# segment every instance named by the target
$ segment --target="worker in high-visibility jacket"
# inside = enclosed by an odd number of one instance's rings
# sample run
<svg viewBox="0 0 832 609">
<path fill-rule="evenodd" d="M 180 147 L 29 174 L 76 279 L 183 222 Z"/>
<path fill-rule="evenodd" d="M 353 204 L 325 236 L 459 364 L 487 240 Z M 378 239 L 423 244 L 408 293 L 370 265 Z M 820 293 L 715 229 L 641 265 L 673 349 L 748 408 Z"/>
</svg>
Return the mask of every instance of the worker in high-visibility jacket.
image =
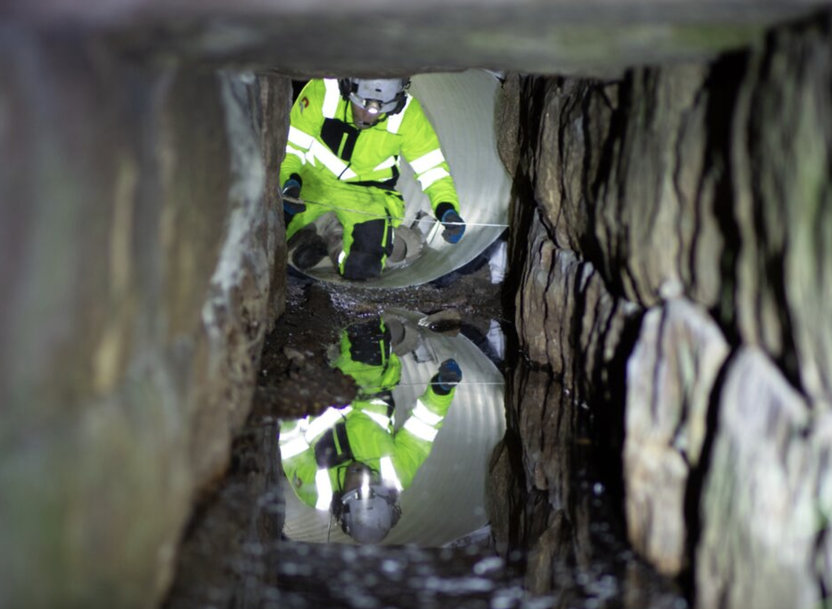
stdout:
<svg viewBox="0 0 832 609">
<path fill-rule="evenodd" d="M 400 381 L 401 366 L 397 356 L 390 349 L 383 323 L 379 321 L 382 334 L 376 334 L 381 353 L 369 348 L 373 338 L 366 340 L 364 345 L 342 333 L 341 355 L 335 365 L 347 374 L 355 373 L 360 388 L 357 398 L 350 405 L 329 407 L 321 415 L 281 424 L 279 442 L 282 464 L 287 480 L 300 500 L 320 510 L 330 510 L 344 531 L 360 543 L 376 543 L 382 540 L 399 519 L 398 495 L 411 484 L 418 470 L 430 453 L 454 396 L 457 384 L 462 378 L 461 369 L 453 358 L 443 361 L 403 425 L 396 429 L 391 389 Z M 371 322 L 364 327 L 375 329 Z"/>
<path fill-rule="evenodd" d="M 404 204 L 401 194 L 395 190 L 402 157 L 410 164 L 422 189 L 428 196 L 435 216 L 443 225 L 443 238 L 454 244 L 462 238 L 465 228 L 455 184 L 435 131 L 419 103 L 407 90 L 409 79 L 347 79 L 310 80 L 299 94 L 292 108 L 286 153 L 280 172 L 288 239 L 298 243 L 292 254 L 293 264 L 303 270 L 313 267 L 328 254 L 332 256 L 340 274 L 346 278 L 360 280 L 379 276 L 393 248 L 394 230 L 403 220 Z M 337 252 L 330 251 L 324 238 L 316 233 L 314 220 L 333 211 L 342 229 Z"/>
</svg>

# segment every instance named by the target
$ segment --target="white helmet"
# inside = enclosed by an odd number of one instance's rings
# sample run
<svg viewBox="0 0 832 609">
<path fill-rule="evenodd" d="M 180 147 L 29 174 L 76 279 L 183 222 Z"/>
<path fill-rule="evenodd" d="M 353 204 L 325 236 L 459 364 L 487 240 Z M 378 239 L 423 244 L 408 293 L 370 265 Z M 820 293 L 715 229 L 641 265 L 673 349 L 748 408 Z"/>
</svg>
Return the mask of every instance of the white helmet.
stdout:
<svg viewBox="0 0 832 609">
<path fill-rule="evenodd" d="M 349 466 L 347 476 L 362 480 L 356 487 L 346 491 L 339 497 L 334 498 L 337 503 L 334 510 L 343 531 L 359 543 L 374 544 L 382 541 L 399 520 L 401 509 L 397 502 L 398 498 L 397 490 L 378 482 L 372 470 L 362 463 L 356 462 Z"/>
<path fill-rule="evenodd" d="M 393 115 L 401 111 L 404 107 L 407 97 L 406 89 L 411 81 L 407 78 L 385 79 L 369 79 L 350 78 L 339 80 L 339 88 L 343 97 L 374 114 L 384 114 Z"/>
</svg>

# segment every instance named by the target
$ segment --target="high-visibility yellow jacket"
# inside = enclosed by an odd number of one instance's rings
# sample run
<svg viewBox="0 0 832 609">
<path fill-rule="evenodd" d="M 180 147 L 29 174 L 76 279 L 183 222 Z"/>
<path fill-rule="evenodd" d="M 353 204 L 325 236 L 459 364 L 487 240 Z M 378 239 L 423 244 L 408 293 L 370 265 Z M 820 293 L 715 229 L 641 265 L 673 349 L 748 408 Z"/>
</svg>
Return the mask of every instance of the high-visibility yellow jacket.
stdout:
<svg viewBox="0 0 832 609">
<path fill-rule="evenodd" d="M 354 380 L 359 389 L 359 394 L 366 396 L 380 396 L 392 390 L 401 380 L 402 363 L 399 358 L 392 350 L 392 346 L 386 326 L 381 318 L 372 318 L 366 321 L 354 324 L 340 332 L 338 357 L 331 361 L 331 365 Z"/>
<path fill-rule="evenodd" d="M 330 407 L 317 417 L 311 417 L 281 424 L 279 444 L 284 472 L 296 495 L 306 504 L 321 510 L 328 510 L 335 492 L 342 490 L 347 466 L 356 461 L 366 464 L 379 474 L 384 484 L 402 491 L 410 486 L 419 468 L 430 454 L 435 439 L 442 425 L 455 393 L 455 387 L 447 393 L 436 391 L 430 383 L 402 427 L 396 430 L 389 414 L 388 403 L 381 399 L 368 398 L 355 401 L 350 405 L 340 408 Z"/>
<path fill-rule="evenodd" d="M 434 214 L 441 203 L 448 203 L 459 213 L 459 200 L 450 170 L 442 152 L 437 135 L 418 101 L 408 93 L 405 107 L 401 112 L 385 118 L 372 127 L 360 130 L 353 125 L 352 103 L 342 97 L 336 79 L 310 80 L 297 97 L 290 114 L 290 128 L 285 158 L 280 169 L 280 184 L 284 184 L 293 173 L 300 175 L 305 186 L 310 180 L 342 184 L 373 185 L 392 190 L 400 173 L 400 162 L 402 157 L 411 165 L 422 188 L 430 200 Z"/>
</svg>

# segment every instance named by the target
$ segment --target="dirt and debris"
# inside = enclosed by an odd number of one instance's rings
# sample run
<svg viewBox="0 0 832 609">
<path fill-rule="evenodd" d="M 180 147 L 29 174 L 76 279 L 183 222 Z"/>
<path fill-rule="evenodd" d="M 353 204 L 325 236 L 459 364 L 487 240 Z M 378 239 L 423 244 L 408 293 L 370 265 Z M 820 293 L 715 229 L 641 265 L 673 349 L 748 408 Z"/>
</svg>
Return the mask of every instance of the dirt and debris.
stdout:
<svg viewBox="0 0 832 609">
<path fill-rule="evenodd" d="M 488 266 L 484 265 L 473 272 L 449 276 L 431 284 L 402 289 L 379 289 L 327 284 L 296 275 L 289 276 L 285 314 L 279 319 L 273 332 L 266 337 L 253 407 L 253 417 L 295 418 L 319 413 L 330 405 L 349 403 L 355 395 L 356 388 L 353 380 L 327 364 L 327 348 L 338 341 L 340 331 L 351 323 L 380 313 L 387 308 L 395 307 L 435 315 L 432 320 L 440 326 L 464 322 L 486 332 L 491 319 L 501 320 L 504 316 L 500 285 L 492 284 Z"/>
</svg>

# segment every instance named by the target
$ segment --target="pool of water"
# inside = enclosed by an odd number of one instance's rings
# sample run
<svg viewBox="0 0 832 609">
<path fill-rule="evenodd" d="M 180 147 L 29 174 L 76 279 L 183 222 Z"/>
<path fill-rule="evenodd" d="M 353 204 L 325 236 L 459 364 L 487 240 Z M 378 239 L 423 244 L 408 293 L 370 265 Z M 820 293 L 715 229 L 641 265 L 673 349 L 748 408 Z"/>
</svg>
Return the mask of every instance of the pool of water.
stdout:
<svg viewBox="0 0 832 609">
<path fill-rule="evenodd" d="M 341 607 L 360 608 L 413 607 L 579 607 L 683 608 L 689 606 L 678 586 L 654 573 L 629 550 L 621 532 L 614 455 L 600 447 L 593 410 L 573 397 L 548 373 L 528 368 L 520 360 L 507 366 L 504 355 L 512 340 L 500 331 L 507 326 L 491 319 L 470 319 L 456 311 L 425 312 L 399 306 L 343 307 L 342 314 L 320 316 L 313 301 L 290 302 L 280 339 L 269 343 L 275 357 L 265 358 L 256 405 L 246 426 L 235 440 L 230 473 L 202 500 L 185 535 L 167 607 Z M 385 529 L 381 539 L 367 544 L 345 526 L 344 505 L 350 506 L 349 518 L 370 514 L 369 523 Z M 346 469 L 355 461 L 368 465 L 360 481 L 347 483 Z M 396 513 L 388 521 L 377 514 Z"/>
</svg>

